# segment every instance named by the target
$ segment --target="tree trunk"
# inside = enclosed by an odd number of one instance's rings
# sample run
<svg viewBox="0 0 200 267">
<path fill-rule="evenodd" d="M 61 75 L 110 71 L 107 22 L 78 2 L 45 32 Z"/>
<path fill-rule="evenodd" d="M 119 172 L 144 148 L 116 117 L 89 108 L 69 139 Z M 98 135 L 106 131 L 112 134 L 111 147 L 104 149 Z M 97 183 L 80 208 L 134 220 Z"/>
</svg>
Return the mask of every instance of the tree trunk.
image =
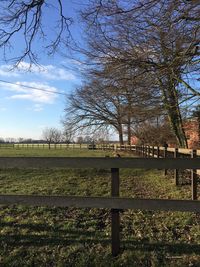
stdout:
<svg viewBox="0 0 200 267">
<path fill-rule="evenodd" d="M 121 133 L 119 133 L 119 139 L 120 145 L 124 145 L 123 136 L 123 134 Z"/>
<path fill-rule="evenodd" d="M 200 116 L 197 117 L 198 129 L 198 147 L 200 147 Z"/>
<path fill-rule="evenodd" d="M 172 110 L 174 111 L 169 111 L 169 115 L 168 115 L 171 126 L 172 129 L 176 137 L 179 147 L 188 148 L 187 140 L 185 135 L 185 131 L 184 130 L 181 116 L 179 116 L 179 110 Z"/>
<path fill-rule="evenodd" d="M 118 129 L 119 139 L 120 145 L 124 145 L 123 134 L 123 130 L 121 125 Z"/>
<path fill-rule="evenodd" d="M 130 118 L 128 118 L 127 131 L 128 141 L 128 145 L 131 145 L 131 123 Z"/>
<path fill-rule="evenodd" d="M 178 99 L 177 91 L 175 87 L 176 85 L 173 79 L 169 79 L 172 77 L 168 77 L 169 81 L 161 85 L 161 88 L 163 96 L 163 100 L 164 106 L 167 112 L 169 121 L 173 132 L 175 135 L 179 147 L 188 148 L 187 140 L 184 129 L 183 125 L 182 118 L 179 106 Z"/>
</svg>

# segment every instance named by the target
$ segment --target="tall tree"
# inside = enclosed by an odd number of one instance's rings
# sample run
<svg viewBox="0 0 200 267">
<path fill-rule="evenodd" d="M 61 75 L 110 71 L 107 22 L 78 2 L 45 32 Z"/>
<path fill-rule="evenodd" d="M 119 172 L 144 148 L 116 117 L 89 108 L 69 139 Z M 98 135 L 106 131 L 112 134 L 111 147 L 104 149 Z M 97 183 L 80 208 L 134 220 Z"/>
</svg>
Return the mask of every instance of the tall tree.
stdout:
<svg viewBox="0 0 200 267">
<path fill-rule="evenodd" d="M 58 129 L 51 127 L 50 128 L 48 127 L 44 129 L 42 135 L 45 140 L 48 144 L 49 149 L 51 148 L 51 144 L 54 143 L 55 143 L 56 146 L 56 143 L 60 142 L 61 138 L 61 134 L 62 135 L 60 131 Z"/>
<path fill-rule="evenodd" d="M 168 115 L 169 120 L 174 133 L 180 146 L 187 146 L 187 141 L 184 132 L 180 107 L 180 103 L 190 98 L 199 97 L 199 90 L 191 86 L 187 79 L 187 74 L 193 74 L 192 77 L 196 78 L 194 74 L 199 70 L 199 44 L 200 40 L 199 35 L 199 21 L 196 16 L 200 11 L 200 4 L 196 1 L 177 1 L 173 0 L 167 1 L 163 0 L 143 1 L 138 0 L 133 2 L 128 0 L 124 1 L 100 1 L 92 2 L 90 8 L 83 13 L 83 17 L 88 25 L 87 36 L 88 34 L 88 49 L 86 53 L 89 59 L 93 59 L 97 64 L 101 63 L 110 62 L 110 64 L 118 64 L 119 68 L 138 69 L 143 74 L 147 73 L 151 74 L 159 87 L 162 95 L 163 105 Z"/>
<path fill-rule="evenodd" d="M 148 79 L 146 76 L 146 81 L 144 80 L 134 78 L 132 79 L 131 75 L 124 70 L 120 71 L 115 70 L 114 66 L 105 65 L 105 68 L 101 70 L 92 70 L 87 77 L 88 79 L 84 86 L 76 90 L 68 100 L 68 104 L 65 111 L 66 117 L 65 121 L 68 122 L 71 120 L 71 124 L 76 125 L 77 128 L 92 128 L 93 125 L 96 131 L 96 127 L 112 127 L 118 132 L 120 144 L 123 144 L 124 140 L 124 134 L 126 131 L 128 138 L 128 143 L 130 143 L 132 133 L 131 129 L 133 122 L 143 121 L 150 117 L 160 114 L 160 104 L 158 90 L 155 88 L 148 89 Z"/>
<path fill-rule="evenodd" d="M 64 121 L 67 121 L 69 126 L 69 120 L 72 126 L 76 128 L 76 130 L 86 128 L 94 131 L 99 128 L 106 127 L 112 127 L 118 132 L 119 136 L 120 143 L 123 144 L 123 112 L 121 104 L 120 106 L 121 100 L 120 96 L 118 92 L 115 94 L 100 84 L 100 82 L 96 80 L 82 87 L 77 89 L 71 96 L 68 101 L 69 101 L 65 110 L 66 117 Z"/>
</svg>

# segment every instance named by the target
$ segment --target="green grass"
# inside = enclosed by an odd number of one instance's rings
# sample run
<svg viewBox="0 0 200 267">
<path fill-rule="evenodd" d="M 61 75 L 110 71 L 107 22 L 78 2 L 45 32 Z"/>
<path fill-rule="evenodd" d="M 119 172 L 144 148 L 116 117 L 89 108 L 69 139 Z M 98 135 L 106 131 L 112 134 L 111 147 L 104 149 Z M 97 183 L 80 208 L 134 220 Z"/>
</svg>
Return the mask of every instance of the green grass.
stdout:
<svg viewBox="0 0 200 267">
<path fill-rule="evenodd" d="M 114 152 L 110 151 L 93 150 L 83 149 L 79 149 L 77 148 L 73 150 L 71 149 L 46 149 L 36 148 L 32 149 L 26 148 L 0 148 L 0 157 L 10 157 L 8 156 L 16 157 L 20 157 L 18 156 L 25 157 L 104 157 L 109 155 L 112 156 Z"/>
<path fill-rule="evenodd" d="M 110 211 L 102 209 L 49 208 L 45 207 L 4 206 L 0 207 L 0 266 L 99 266 L 171 266 L 200 266 L 200 215 L 194 213 L 138 211 L 125 210 L 120 213 L 121 221 L 121 254 L 115 258 L 111 257 L 110 244 Z M 5 170 L 1 169 L 0 174 L 0 194 L 22 194 L 57 195 L 110 196 L 110 170 L 79 169 L 75 170 L 69 169 L 65 170 L 61 169 L 33 169 L 27 170 L 13 169 Z M 175 187 L 173 179 L 169 176 L 164 178 L 162 171 L 154 170 L 120 170 L 120 195 L 124 197 L 151 198 L 167 198 L 190 199 L 190 189 L 189 185 Z M 87 151 L 87 157 L 94 153 L 99 156 L 98 151 Z"/>
</svg>

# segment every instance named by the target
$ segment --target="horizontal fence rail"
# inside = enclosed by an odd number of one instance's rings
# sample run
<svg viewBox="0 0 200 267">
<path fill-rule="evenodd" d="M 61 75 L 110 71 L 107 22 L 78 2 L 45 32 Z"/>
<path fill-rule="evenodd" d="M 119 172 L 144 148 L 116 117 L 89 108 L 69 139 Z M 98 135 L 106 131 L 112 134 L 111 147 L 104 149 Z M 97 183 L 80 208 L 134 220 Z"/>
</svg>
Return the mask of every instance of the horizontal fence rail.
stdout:
<svg viewBox="0 0 200 267">
<path fill-rule="evenodd" d="M 61 196 L 41 196 L 19 195 L 0 195 L 0 205 L 19 205 L 38 206 L 61 207 L 87 208 L 93 208 L 116 209 L 118 210 L 123 209 L 143 210 L 164 211 L 171 211 L 194 212 L 200 212 L 200 201 L 184 200 L 180 200 L 158 199 L 135 199 L 115 197 L 90 197 L 68 196 L 69 197 Z"/>
<path fill-rule="evenodd" d="M 107 158 L 89 157 L 85 158 L 77 157 L 69 157 L 71 158 L 63 157 L 0 157 L 0 168 L 103 168 L 107 169 L 114 168 L 133 168 L 156 169 L 158 168 L 163 169 L 165 168 L 170 169 L 200 169 L 200 158 L 186 159 L 188 158 L 175 158 L 177 159 L 169 158 L 134 158 Z"/>
</svg>

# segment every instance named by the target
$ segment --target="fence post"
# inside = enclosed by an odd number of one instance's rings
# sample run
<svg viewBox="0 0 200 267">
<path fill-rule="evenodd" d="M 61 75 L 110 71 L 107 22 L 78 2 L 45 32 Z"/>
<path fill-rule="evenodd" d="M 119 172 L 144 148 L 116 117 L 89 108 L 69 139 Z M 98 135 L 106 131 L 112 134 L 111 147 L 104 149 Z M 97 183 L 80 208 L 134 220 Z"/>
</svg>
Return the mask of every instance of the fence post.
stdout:
<svg viewBox="0 0 200 267">
<path fill-rule="evenodd" d="M 196 169 L 192 169 L 194 170 L 191 170 L 191 184 L 192 196 L 192 200 L 196 200 L 197 198 L 197 176 Z M 197 154 L 197 151 L 196 150 L 192 150 L 191 154 L 191 158 L 196 158 Z"/>
<path fill-rule="evenodd" d="M 150 158 L 150 146 L 148 144 L 147 149 L 147 158 Z"/>
<path fill-rule="evenodd" d="M 157 158 L 161 157 L 160 156 L 160 148 L 161 147 L 157 146 Z"/>
<path fill-rule="evenodd" d="M 138 155 L 140 156 L 140 146 L 137 147 L 138 151 Z"/>
<path fill-rule="evenodd" d="M 120 250 L 120 225 L 119 210 L 117 209 L 111 209 L 111 230 L 112 254 L 113 256 L 117 256 L 119 254 Z M 111 196 L 114 197 L 118 197 L 119 195 L 119 169 L 117 168 L 111 168 Z"/>
<path fill-rule="evenodd" d="M 155 150 L 154 151 L 154 146 L 152 146 L 152 158 L 154 158 Z"/>
<path fill-rule="evenodd" d="M 145 154 L 146 152 L 146 156 L 148 159 L 148 145 L 146 145 Z"/>
<path fill-rule="evenodd" d="M 167 158 L 167 147 L 164 147 L 164 158 Z M 167 169 L 164 169 L 164 174 L 166 177 L 167 173 Z"/>
<path fill-rule="evenodd" d="M 179 178 L 178 169 L 176 169 L 174 170 L 174 174 L 175 184 L 176 186 L 179 185 Z M 175 148 L 174 153 L 174 158 L 178 158 L 178 148 Z"/>
</svg>

